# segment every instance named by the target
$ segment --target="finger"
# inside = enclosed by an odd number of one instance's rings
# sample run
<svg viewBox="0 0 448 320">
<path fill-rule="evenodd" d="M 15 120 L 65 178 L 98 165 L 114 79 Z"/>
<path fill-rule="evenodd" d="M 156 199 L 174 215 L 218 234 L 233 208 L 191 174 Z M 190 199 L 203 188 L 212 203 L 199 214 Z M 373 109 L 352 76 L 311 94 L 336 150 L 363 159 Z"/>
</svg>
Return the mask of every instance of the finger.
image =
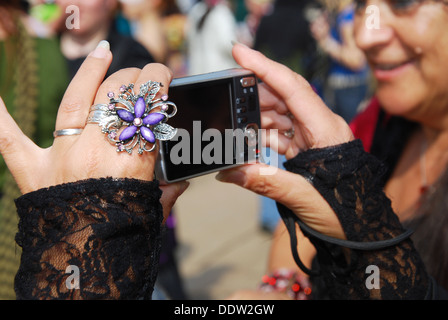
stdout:
<svg viewBox="0 0 448 320">
<path fill-rule="evenodd" d="M 270 87 L 263 83 L 259 84 L 259 89 L 260 109 L 261 111 L 270 110 L 275 110 L 279 113 L 282 114 L 286 114 L 289 112 L 288 108 L 284 103 L 283 101 Z"/>
<path fill-rule="evenodd" d="M 252 70 L 263 82 L 274 90 L 283 101 L 288 105 L 290 101 L 300 101 L 301 108 L 297 110 L 290 110 L 297 117 L 304 118 L 303 121 L 309 120 L 308 113 L 301 109 L 313 106 L 313 112 L 328 112 L 328 108 L 323 103 L 306 80 L 302 77 L 285 66 L 281 64 L 269 59 L 259 52 L 237 43 L 233 48 L 233 52 L 236 62 L 244 68 Z"/>
<path fill-rule="evenodd" d="M 309 183 L 301 176 L 276 168 L 274 168 L 264 164 L 250 164 L 231 169 L 222 171 L 216 176 L 216 179 L 223 182 L 232 183 L 252 191 L 260 195 L 268 197 L 289 207 L 295 207 L 297 200 L 297 193 L 303 194 L 309 190 Z M 290 189 L 292 185 L 294 188 Z"/>
<path fill-rule="evenodd" d="M 171 82 L 173 78 L 173 74 L 171 70 L 162 64 L 157 63 L 153 63 L 147 65 L 143 68 L 139 78 L 136 82 L 136 87 L 139 88 L 141 84 L 145 83 L 149 81 L 160 82 L 162 86 L 157 96 L 158 97 L 164 94 L 169 94 L 168 90 Z"/>
<path fill-rule="evenodd" d="M 351 130 L 342 118 L 334 114 L 324 103 L 305 79 L 285 66 L 269 59 L 262 54 L 245 46 L 237 43 L 233 48 L 233 54 L 237 63 L 243 67 L 251 70 L 267 85 L 272 88 L 284 102 L 301 127 L 306 128 L 303 130 L 307 148 L 325 147 L 342 143 L 352 140 L 353 136 Z"/>
<path fill-rule="evenodd" d="M 281 115 L 276 112 L 277 111 L 263 111 L 261 114 L 261 123 L 263 128 L 266 129 L 277 129 L 280 131 L 285 131 L 290 129 L 294 126 L 292 119 L 286 115 Z"/>
<path fill-rule="evenodd" d="M 286 137 L 282 132 L 280 132 L 276 129 L 270 129 L 268 130 L 263 130 L 261 139 L 262 139 L 263 146 L 271 149 L 275 151 L 276 153 L 284 155 L 289 160 L 299 153 L 299 149 L 296 145 L 291 143 L 291 138 Z"/>
<path fill-rule="evenodd" d="M 116 99 L 120 92 L 120 86 L 125 85 L 134 84 L 140 76 L 141 70 L 137 68 L 127 68 L 118 71 L 109 76 L 102 84 L 98 90 L 97 88 L 96 94 L 94 98 L 93 104 L 108 104 L 110 99 L 108 95 L 112 93 Z"/>
<path fill-rule="evenodd" d="M 3 101 L 0 96 L 0 126 L 2 129 L 2 133 L 0 136 L 0 152 L 4 159 L 7 166 L 14 177 L 22 192 L 27 191 L 22 188 L 26 183 L 30 173 L 37 167 L 39 167 L 39 163 L 35 160 L 41 159 L 36 154 L 42 151 L 36 144 L 23 133 L 9 113 Z"/>
<path fill-rule="evenodd" d="M 83 128 L 89 111 L 89 107 L 93 104 L 98 88 L 103 81 L 112 60 L 112 55 L 107 41 L 102 41 L 94 51 L 86 58 L 68 87 L 61 103 L 56 120 L 56 130 L 71 128 Z"/>
<path fill-rule="evenodd" d="M 160 188 L 162 191 L 162 195 L 160 201 L 162 205 L 163 209 L 164 221 L 165 221 L 172 209 L 174 205 L 177 200 L 185 191 L 189 187 L 189 182 L 185 181 L 179 182 L 167 185 L 161 185 Z"/>
</svg>

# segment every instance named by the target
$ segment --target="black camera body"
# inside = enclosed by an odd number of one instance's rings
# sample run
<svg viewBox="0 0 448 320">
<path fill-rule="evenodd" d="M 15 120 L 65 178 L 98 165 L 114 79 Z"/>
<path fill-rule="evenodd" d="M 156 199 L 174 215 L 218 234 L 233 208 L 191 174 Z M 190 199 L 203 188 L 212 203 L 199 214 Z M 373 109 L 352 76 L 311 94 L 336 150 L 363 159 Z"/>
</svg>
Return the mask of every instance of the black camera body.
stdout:
<svg viewBox="0 0 448 320">
<path fill-rule="evenodd" d="M 169 124 L 177 130 L 177 134 L 169 141 L 160 141 L 159 148 L 159 156 L 156 165 L 156 178 L 163 182 L 168 183 L 185 180 L 250 162 L 255 162 L 261 160 L 261 151 L 259 147 L 260 110 L 257 81 L 256 76 L 250 71 L 243 69 L 229 69 L 216 72 L 174 79 L 169 88 L 169 100 L 177 104 L 177 114 L 169 120 Z"/>
</svg>

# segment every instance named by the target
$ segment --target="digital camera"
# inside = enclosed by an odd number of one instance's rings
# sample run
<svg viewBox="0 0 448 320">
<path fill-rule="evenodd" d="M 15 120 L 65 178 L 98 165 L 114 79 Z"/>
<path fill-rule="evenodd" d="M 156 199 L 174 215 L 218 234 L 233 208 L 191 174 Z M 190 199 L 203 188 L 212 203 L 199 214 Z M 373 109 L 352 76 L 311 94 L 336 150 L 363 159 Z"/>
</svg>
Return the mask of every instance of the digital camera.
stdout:
<svg viewBox="0 0 448 320">
<path fill-rule="evenodd" d="M 160 141 L 158 160 L 156 166 L 156 177 L 161 181 L 168 183 L 184 180 L 247 163 L 261 160 L 261 153 L 259 145 L 260 112 L 257 79 L 253 72 L 243 69 L 229 69 L 227 70 L 173 79 L 169 89 L 169 99 L 177 105 L 177 114 L 169 120 L 169 124 L 178 130 L 176 134 L 170 141 Z"/>
</svg>

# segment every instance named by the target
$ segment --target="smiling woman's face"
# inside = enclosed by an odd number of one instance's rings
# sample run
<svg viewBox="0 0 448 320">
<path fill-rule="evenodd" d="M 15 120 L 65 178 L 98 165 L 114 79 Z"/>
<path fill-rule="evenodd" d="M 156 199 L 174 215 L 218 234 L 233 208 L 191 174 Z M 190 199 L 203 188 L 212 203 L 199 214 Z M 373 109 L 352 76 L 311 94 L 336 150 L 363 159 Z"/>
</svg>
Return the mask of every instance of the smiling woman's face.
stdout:
<svg viewBox="0 0 448 320">
<path fill-rule="evenodd" d="M 410 119 L 437 126 L 443 122 L 445 126 L 448 113 L 448 6 L 439 1 L 427 0 L 391 0 L 387 1 L 379 0 L 357 0 L 357 14 L 355 20 L 355 37 L 357 45 L 365 52 L 377 85 L 376 95 L 385 110 L 392 114 L 405 116 Z M 368 5 L 376 5 L 379 9 L 380 29 L 368 28 L 366 22 L 370 15 L 365 12 Z"/>
</svg>

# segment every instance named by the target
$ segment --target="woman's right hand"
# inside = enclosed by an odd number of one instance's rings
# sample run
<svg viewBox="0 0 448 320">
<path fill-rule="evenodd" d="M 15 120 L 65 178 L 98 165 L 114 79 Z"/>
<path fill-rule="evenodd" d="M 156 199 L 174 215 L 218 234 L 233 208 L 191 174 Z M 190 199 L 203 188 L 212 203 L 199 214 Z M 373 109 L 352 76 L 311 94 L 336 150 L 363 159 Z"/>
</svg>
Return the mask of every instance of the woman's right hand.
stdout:
<svg viewBox="0 0 448 320">
<path fill-rule="evenodd" d="M 260 53 L 237 43 L 232 50 L 238 64 L 247 69 L 252 70 L 263 83 L 259 85 L 262 123 L 262 127 L 267 130 L 267 146 L 290 159 L 296 156 L 299 152 L 311 149 L 328 147 L 348 142 L 354 139 L 352 132 L 346 122 L 328 108 L 305 79 L 288 68 L 267 58 Z M 281 203 L 289 208 L 305 223 L 317 231 L 327 235 L 344 239 L 345 235 L 335 213 L 316 189 L 301 176 L 281 169 L 271 170 L 261 163 L 246 165 L 220 172 L 216 179 L 224 182 L 233 183 L 261 195 L 268 197 Z M 285 132 L 292 129 L 296 132 L 292 138 L 281 134 L 276 137 L 271 136 L 270 129 L 276 129 L 280 132 Z"/>
</svg>

